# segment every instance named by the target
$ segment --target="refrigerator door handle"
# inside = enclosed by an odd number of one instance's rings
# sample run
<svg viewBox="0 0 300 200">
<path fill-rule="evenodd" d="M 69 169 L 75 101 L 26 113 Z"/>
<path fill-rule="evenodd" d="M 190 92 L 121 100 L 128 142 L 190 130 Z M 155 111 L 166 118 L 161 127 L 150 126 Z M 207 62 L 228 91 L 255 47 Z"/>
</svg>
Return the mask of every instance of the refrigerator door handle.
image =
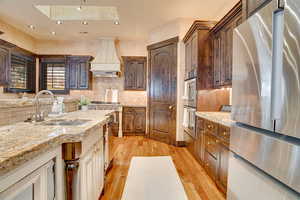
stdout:
<svg viewBox="0 0 300 200">
<path fill-rule="evenodd" d="M 272 58 L 272 64 L 271 97 L 271 116 L 272 120 L 279 120 L 281 116 L 282 109 L 283 103 L 283 94 L 282 87 L 283 79 L 282 81 L 283 65 L 283 47 L 284 41 L 283 37 L 284 25 L 284 10 L 280 9 L 280 10 L 275 11 L 273 17 L 273 37 Z"/>
</svg>

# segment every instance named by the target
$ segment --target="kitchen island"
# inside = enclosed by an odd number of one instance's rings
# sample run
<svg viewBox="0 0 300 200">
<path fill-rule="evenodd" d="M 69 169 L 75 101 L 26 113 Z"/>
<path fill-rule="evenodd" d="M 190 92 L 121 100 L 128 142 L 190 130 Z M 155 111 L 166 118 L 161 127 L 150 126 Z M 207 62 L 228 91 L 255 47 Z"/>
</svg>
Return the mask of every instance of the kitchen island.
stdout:
<svg viewBox="0 0 300 200">
<path fill-rule="evenodd" d="M 55 196 L 56 200 L 69 199 L 98 199 L 104 184 L 105 152 L 105 134 L 107 130 L 106 125 L 114 111 L 108 110 L 91 110 L 87 111 L 76 111 L 54 119 L 48 118 L 43 122 L 22 122 L 0 128 L 0 199 L 15 199 L 20 195 L 24 200 L 31 199 L 48 199 Z"/>
</svg>

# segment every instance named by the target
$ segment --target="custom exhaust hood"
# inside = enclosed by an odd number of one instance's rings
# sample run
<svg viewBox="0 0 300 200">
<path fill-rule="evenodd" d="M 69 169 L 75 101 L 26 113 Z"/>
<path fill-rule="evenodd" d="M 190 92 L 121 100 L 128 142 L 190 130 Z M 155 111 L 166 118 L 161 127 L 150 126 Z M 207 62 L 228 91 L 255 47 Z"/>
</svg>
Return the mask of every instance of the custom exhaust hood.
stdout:
<svg viewBox="0 0 300 200">
<path fill-rule="evenodd" d="M 118 56 L 116 47 L 116 43 L 115 39 L 109 38 L 104 38 L 99 40 L 99 48 L 94 60 L 91 63 L 91 70 L 93 74 L 93 76 L 98 77 L 118 77 L 121 71 L 121 65 L 120 60 Z"/>
</svg>

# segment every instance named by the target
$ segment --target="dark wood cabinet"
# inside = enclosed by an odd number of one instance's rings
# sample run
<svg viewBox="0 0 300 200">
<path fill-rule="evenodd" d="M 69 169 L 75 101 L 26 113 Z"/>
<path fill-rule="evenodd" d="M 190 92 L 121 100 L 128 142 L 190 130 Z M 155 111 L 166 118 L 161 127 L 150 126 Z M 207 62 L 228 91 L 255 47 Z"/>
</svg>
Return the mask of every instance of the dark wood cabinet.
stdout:
<svg viewBox="0 0 300 200">
<path fill-rule="evenodd" d="M 217 88 L 225 86 L 231 86 L 232 82 L 232 74 L 233 42 L 233 32 L 234 28 L 238 26 L 242 21 L 242 3 L 240 2 L 220 21 L 219 21 L 217 25 L 210 31 L 213 48 L 212 49 L 213 59 L 212 64 L 213 62 L 213 73 L 214 81 L 213 79 L 214 88 Z"/>
<path fill-rule="evenodd" d="M 146 108 L 144 107 L 123 107 L 122 121 L 123 133 L 125 135 L 138 135 L 145 134 L 146 124 Z"/>
<path fill-rule="evenodd" d="M 229 148 L 230 128 L 213 122 L 196 116 L 196 130 L 197 136 L 195 140 L 189 142 L 190 147 L 187 147 L 204 168 L 208 174 L 216 184 L 221 191 L 226 195 L 227 189 L 228 166 L 229 156 Z"/>
<path fill-rule="evenodd" d="M 89 89 L 90 87 L 90 81 L 91 77 L 90 70 L 90 62 L 92 59 L 92 57 L 90 56 L 70 56 L 67 58 L 67 62 L 69 66 L 70 89 L 75 89 L 80 90 Z"/>
<path fill-rule="evenodd" d="M 217 176 L 216 183 L 223 193 L 226 193 L 227 191 L 228 170 L 229 154 L 229 150 L 228 145 L 227 145 L 223 143 L 219 143 L 218 148 L 219 152 L 218 165 L 217 172 Z"/>
<path fill-rule="evenodd" d="M 146 90 L 146 80 L 147 58 L 145 57 L 138 57 L 132 56 L 134 57 L 122 57 L 124 62 L 124 77 L 125 75 L 124 82 L 124 89 L 127 90 L 133 90 L 142 91 Z"/>
<path fill-rule="evenodd" d="M 211 47 L 212 47 L 209 36 L 209 31 L 215 24 L 215 22 L 205 21 L 195 21 L 189 30 L 184 38 L 185 46 L 185 80 L 191 79 L 197 77 L 197 89 L 206 89 L 211 88 L 212 84 L 211 56 Z"/>
<path fill-rule="evenodd" d="M 251 16 L 252 15 L 261 8 L 265 5 L 271 1 L 272 0 L 242 0 L 243 4 L 243 9 L 245 13 L 244 14 L 246 18 Z"/>
<path fill-rule="evenodd" d="M 0 86 L 5 86 L 9 85 L 9 78 L 10 60 L 10 55 L 9 50 L 4 48 L 0 47 Z"/>
</svg>

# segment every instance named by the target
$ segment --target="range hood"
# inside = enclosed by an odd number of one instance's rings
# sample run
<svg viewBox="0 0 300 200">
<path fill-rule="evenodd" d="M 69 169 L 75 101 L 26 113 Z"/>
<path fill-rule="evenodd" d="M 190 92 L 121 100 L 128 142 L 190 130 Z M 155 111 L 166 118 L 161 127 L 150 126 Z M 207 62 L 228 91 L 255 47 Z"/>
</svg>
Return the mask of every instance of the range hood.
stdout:
<svg viewBox="0 0 300 200">
<path fill-rule="evenodd" d="M 118 56 L 116 47 L 116 43 L 115 39 L 109 38 L 104 38 L 99 40 L 98 45 L 99 43 L 99 48 L 94 60 L 91 63 L 91 70 L 93 74 L 93 76 L 98 77 L 118 77 L 121 71 L 121 67 L 120 60 Z"/>
</svg>

